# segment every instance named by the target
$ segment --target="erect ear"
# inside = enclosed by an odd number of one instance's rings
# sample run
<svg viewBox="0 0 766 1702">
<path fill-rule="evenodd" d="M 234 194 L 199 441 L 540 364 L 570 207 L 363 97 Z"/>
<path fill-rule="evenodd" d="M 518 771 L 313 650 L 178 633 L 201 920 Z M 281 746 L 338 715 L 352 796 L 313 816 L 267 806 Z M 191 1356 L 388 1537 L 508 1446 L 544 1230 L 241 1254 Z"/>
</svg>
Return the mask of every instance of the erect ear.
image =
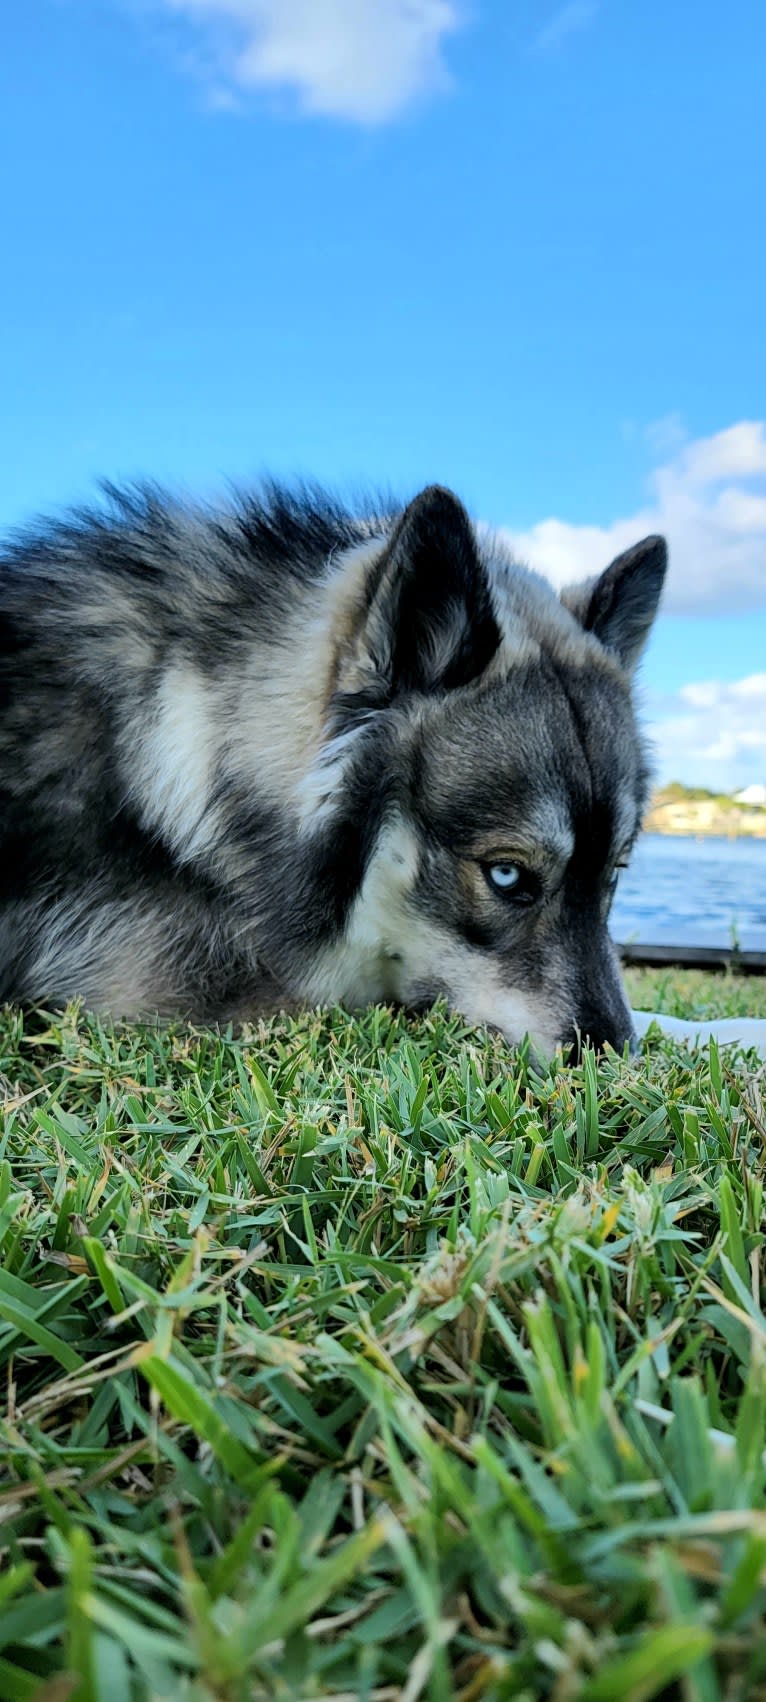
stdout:
<svg viewBox="0 0 766 1702">
<path fill-rule="evenodd" d="M 378 679 L 392 695 L 408 691 L 426 692 L 457 687 L 479 676 L 500 644 L 500 634 L 493 611 L 487 576 L 478 553 L 473 529 L 465 509 L 450 491 L 433 485 L 422 491 L 402 513 L 390 541 L 369 578 L 367 611 L 360 643 Z"/>
<path fill-rule="evenodd" d="M 663 537 L 650 536 L 616 558 L 600 576 L 562 591 L 561 599 L 586 630 L 592 632 L 606 648 L 615 654 L 628 673 L 636 668 L 657 612 L 667 568 L 667 546 Z"/>
</svg>

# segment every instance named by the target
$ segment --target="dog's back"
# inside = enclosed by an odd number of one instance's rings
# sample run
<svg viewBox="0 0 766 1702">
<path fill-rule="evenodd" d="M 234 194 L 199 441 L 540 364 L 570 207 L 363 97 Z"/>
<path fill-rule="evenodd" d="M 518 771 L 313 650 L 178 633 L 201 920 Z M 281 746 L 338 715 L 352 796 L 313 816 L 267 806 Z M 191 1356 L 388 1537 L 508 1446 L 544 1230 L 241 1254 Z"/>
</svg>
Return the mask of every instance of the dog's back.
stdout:
<svg viewBox="0 0 766 1702">
<path fill-rule="evenodd" d="M 539 767 L 550 712 L 550 670 L 590 679 L 594 703 L 610 693 L 626 724 L 618 755 L 634 831 L 644 772 L 631 743 L 632 713 L 622 664 L 641 646 L 665 570 L 656 548 L 645 557 L 641 593 L 630 592 L 634 567 L 599 582 L 570 614 L 545 585 L 518 569 L 496 542 L 480 542 L 455 497 L 427 491 L 405 511 L 359 517 L 318 493 L 270 489 L 225 511 L 190 510 L 151 491 L 113 498 L 105 509 L 28 534 L 0 560 L 0 998 L 56 1002 L 80 995 L 90 1005 L 132 1014 L 158 1011 L 213 1018 L 306 999 L 404 998 L 408 1003 L 443 991 L 467 1010 L 512 1028 L 504 966 L 500 1000 L 465 992 L 466 975 L 498 983 L 498 953 L 530 960 L 529 943 L 515 953 L 508 904 L 489 920 L 484 881 L 469 903 L 470 920 L 449 911 L 466 869 L 487 861 L 458 845 L 436 879 L 438 832 L 458 838 L 454 817 L 483 772 L 483 786 L 495 789 L 496 845 L 502 851 L 531 838 L 512 818 Z M 500 766 L 509 772 L 486 773 L 486 748 L 520 692 L 527 734 L 509 723 Z M 438 830 L 427 799 L 439 767 L 452 797 L 453 824 Z M 572 800 L 557 799 L 549 777 L 548 813 L 574 823 Z M 428 870 L 442 915 L 429 929 Z"/>
<path fill-rule="evenodd" d="M 330 500 L 273 488 L 258 502 L 234 504 L 222 515 L 171 504 L 153 490 L 112 494 L 108 506 L 27 534 L 0 559 L 0 999 L 65 999 L 79 992 L 91 1003 L 130 1010 L 186 1010 L 203 1015 L 274 995 L 271 981 L 249 944 L 243 953 L 233 937 L 244 925 L 237 899 L 236 845 L 256 823 L 269 828 L 269 801 L 279 803 L 280 763 L 305 756 L 289 747 L 317 735 L 305 672 L 307 632 L 319 616 L 317 585 L 334 554 L 359 543 L 365 528 Z M 227 840 L 223 823 L 236 813 L 237 831 Z M 263 745 L 264 775 L 258 775 L 257 746 Z M 252 739 L 254 713 L 263 735 Z"/>
</svg>

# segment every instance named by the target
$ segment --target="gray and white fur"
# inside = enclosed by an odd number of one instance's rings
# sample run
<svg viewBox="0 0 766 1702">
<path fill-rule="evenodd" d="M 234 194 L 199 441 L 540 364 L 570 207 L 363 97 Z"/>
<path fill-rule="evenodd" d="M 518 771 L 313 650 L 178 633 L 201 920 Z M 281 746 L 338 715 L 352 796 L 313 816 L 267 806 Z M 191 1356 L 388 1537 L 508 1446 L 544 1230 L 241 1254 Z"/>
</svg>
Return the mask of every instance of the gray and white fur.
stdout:
<svg viewBox="0 0 766 1702">
<path fill-rule="evenodd" d="M 109 494 L 105 506 L 27 532 L 0 556 L 0 1000 L 56 1005 L 73 998 L 120 1017 L 186 1016 L 199 1021 L 238 1021 L 279 1008 L 392 1001 L 419 1008 L 442 995 L 466 1018 L 548 1051 L 582 1033 L 621 1049 L 632 1029 L 607 922 L 615 875 L 636 839 L 647 794 L 647 759 L 634 714 L 631 680 L 657 609 L 666 567 L 664 540 L 647 538 L 592 581 L 561 596 L 514 561 L 502 540 L 474 526 L 454 494 L 431 486 L 405 507 L 358 515 L 320 491 L 269 486 L 219 512 L 177 504 L 152 489 Z"/>
</svg>

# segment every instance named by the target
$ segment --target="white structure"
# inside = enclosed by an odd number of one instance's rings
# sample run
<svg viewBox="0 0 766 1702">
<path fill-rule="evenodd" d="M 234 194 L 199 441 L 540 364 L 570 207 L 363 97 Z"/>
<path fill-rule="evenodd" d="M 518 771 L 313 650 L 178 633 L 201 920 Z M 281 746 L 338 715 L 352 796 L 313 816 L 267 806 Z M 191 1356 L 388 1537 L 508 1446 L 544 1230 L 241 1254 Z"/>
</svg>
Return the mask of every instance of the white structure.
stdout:
<svg viewBox="0 0 766 1702">
<path fill-rule="evenodd" d="M 766 785 L 755 783 L 734 795 L 734 802 L 741 804 L 759 807 L 766 807 Z"/>
</svg>

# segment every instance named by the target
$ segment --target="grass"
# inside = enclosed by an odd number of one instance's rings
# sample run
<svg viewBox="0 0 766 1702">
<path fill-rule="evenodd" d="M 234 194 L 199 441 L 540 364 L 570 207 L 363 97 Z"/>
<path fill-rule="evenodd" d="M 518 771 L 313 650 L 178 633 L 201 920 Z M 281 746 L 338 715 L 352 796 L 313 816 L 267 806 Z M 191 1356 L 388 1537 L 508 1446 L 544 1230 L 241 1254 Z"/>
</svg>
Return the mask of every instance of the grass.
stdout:
<svg viewBox="0 0 766 1702">
<path fill-rule="evenodd" d="M 645 970 L 633 969 L 626 975 L 631 1003 L 634 1008 L 664 1012 L 669 1015 L 688 1018 L 743 1016 L 766 1018 L 766 977 L 750 977 L 733 974 L 711 974 L 697 970 Z"/>
<path fill-rule="evenodd" d="M 0 1427 L 0 1696 L 4 1702 L 107 1702 L 403 1699 L 628 1702 L 654 1697 L 729 1702 L 766 1698 L 766 1320 L 763 1313 L 764 1068 L 741 1054 L 691 1053 L 653 1037 L 640 1061 L 604 1060 L 546 1074 L 437 1012 L 415 1023 L 375 1010 L 358 1023 L 336 1015 L 272 1023 L 237 1041 L 205 1034 L 107 1029 L 72 1012 L 57 1020 L 0 1015 L 0 1351 L 4 1391 Z M 764 982 L 640 973 L 630 976 L 632 1002 L 687 1012 L 766 1014 Z"/>
</svg>

